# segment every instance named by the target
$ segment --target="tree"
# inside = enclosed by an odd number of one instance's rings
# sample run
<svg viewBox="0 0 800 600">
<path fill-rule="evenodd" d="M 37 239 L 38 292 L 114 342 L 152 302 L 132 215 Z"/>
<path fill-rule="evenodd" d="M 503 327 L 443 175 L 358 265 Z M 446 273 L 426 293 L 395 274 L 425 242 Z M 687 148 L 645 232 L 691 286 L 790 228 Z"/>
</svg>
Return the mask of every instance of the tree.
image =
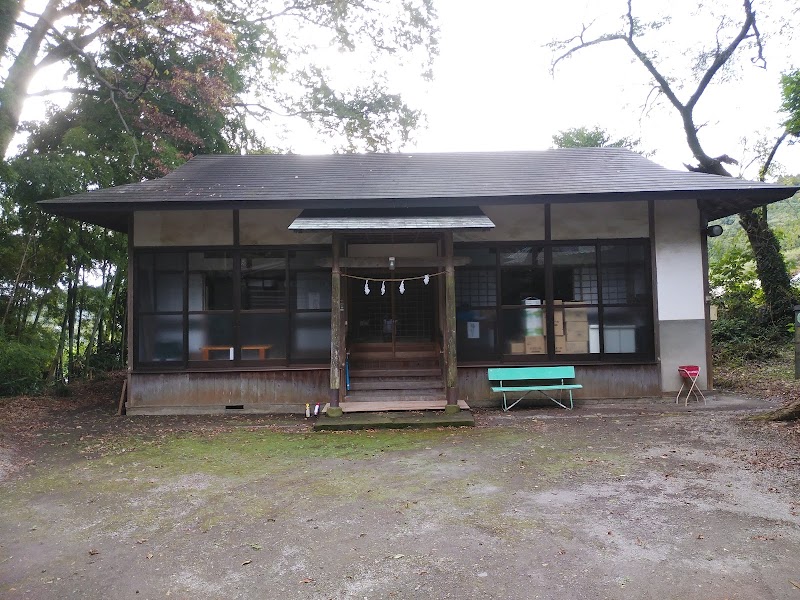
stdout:
<svg viewBox="0 0 800 600">
<path fill-rule="evenodd" d="M 736 162 L 726 154 L 713 158 L 704 150 L 699 137 L 700 126 L 695 121 L 695 109 L 713 80 L 721 77 L 724 70 L 730 68 L 737 52 L 750 51 L 753 64 L 765 65 L 762 37 L 758 27 L 752 0 L 743 0 L 741 13 L 737 19 L 730 14 L 720 17 L 714 38 L 707 47 L 697 49 L 693 70 L 695 76 L 694 87 L 686 99 L 681 98 L 681 79 L 667 72 L 668 65 L 659 63 L 659 52 L 643 50 L 641 42 L 646 33 L 656 31 L 668 25 L 666 21 L 643 22 L 634 15 L 633 0 L 627 0 L 627 10 L 622 19 L 623 25 L 619 30 L 604 33 L 594 37 L 588 36 L 590 26 L 584 26 L 580 34 L 568 40 L 555 41 L 550 44 L 556 54 L 552 66 L 555 71 L 559 63 L 581 51 L 601 44 L 617 42 L 624 44 L 637 62 L 645 68 L 653 81 L 657 92 L 665 97 L 680 117 L 687 144 L 697 164 L 685 166 L 690 170 L 724 176 L 731 176 L 724 165 Z M 773 321 L 780 324 L 788 322 L 792 314 L 792 290 L 789 275 L 776 237 L 768 225 L 766 206 L 741 213 L 739 217 L 755 256 L 757 273 L 764 291 L 766 306 Z"/>
<path fill-rule="evenodd" d="M 23 9 L 23 2 L 0 0 L 0 15 L 7 16 L 0 28 L 0 73 L 7 72 L 0 80 L 0 155 L 5 155 L 20 124 L 21 112 L 33 77 L 44 67 L 62 63 L 70 72 L 70 85 L 59 91 L 70 92 L 81 106 L 80 97 L 93 97 L 112 106 L 119 126 L 136 146 L 167 144 L 208 151 L 196 130 L 186 124 L 187 113 L 192 111 L 198 121 L 220 124 L 229 148 L 251 150 L 256 136 L 245 124 L 251 117 L 266 120 L 288 115 L 304 119 L 325 133 L 341 136 L 348 147 L 389 148 L 407 140 L 420 117 L 383 83 L 376 59 L 404 61 L 418 60 L 426 73 L 436 52 L 435 14 L 431 0 L 307 0 L 251 2 L 244 0 L 166 0 L 158 3 L 141 0 L 47 0 L 38 14 Z M 337 76 L 316 61 L 322 51 L 311 42 L 318 39 L 344 53 L 358 53 L 376 69 L 370 83 L 342 89 L 333 84 Z"/>
<path fill-rule="evenodd" d="M 431 0 L 179 0 L 45 0 L 34 14 L 20 1 L 0 0 L 0 159 L 7 153 L 14 134 L 25 133 L 28 139 L 18 154 L 0 164 L 0 344 L 41 339 L 53 359 L 51 373 L 55 380 L 80 375 L 86 365 L 110 364 L 97 355 L 121 357 L 125 347 L 125 245 L 122 237 L 100 228 L 42 214 L 35 204 L 39 200 L 161 176 L 195 154 L 270 150 L 277 145 L 253 124 L 293 118 L 303 120 L 343 149 L 395 149 L 407 141 L 421 116 L 392 91 L 383 72 L 387 64 L 415 63 L 426 75 L 436 51 L 437 28 Z M 35 92 L 41 96 L 67 91 L 72 97 L 64 107 L 51 107 L 43 122 L 20 123 L 30 84 L 44 67 L 60 64 L 68 75 L 63 89 Z M 325 64 L 331 49 L 339 57 L 358 57 L 364 77 L 338 72 Z"/>
<path fill-rule="evenodd" d="M 640 140 L 627 137 L 623 137 L 613 141 L 611 134 L 605 130 L 596 126 L 592 129 L 582 126 L 560 131 L 552 136 L 553 143 L 556 148 L 576 148 L 599 147 L 626 148 L 637 152 L 640 144 Z"/>
</svg>

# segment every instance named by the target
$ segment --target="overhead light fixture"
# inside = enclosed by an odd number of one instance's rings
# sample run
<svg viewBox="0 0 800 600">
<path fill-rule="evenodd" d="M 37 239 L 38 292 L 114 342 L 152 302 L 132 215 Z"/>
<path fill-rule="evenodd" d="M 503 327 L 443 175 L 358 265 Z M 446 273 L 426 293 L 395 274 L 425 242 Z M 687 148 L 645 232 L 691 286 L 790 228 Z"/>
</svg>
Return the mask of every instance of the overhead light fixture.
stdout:
<svg viewBox="0 0 800 600">
<path fill-rule="evenodd" d="M 716 224 L 715 225 L 711 225 L 706 228 L 705 232 L 707 237 L 716 237 L 720 236 L 723 232 L 723 226 Z"/>
<path fill-rule="evenodd" d="M 389 269 L 390 271 L 394 271 L 395 269 L 395 257 L 389 257 L 388 262 L 389 260 Z"/>
</svg>

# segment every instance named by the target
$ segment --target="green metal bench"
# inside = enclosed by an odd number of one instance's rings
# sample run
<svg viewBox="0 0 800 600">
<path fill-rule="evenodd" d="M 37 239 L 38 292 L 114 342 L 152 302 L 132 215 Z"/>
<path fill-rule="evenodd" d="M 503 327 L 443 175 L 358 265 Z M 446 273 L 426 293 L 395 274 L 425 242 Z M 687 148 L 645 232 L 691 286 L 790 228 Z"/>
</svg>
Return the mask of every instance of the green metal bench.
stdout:
<svg viewBox="0 0 800 600">
<path fill-rule="evenodd" d="M 582 389 L 583 385 L 572 383 L 566 383 L 565 380 L 575 378 L 574 366 L 544 366 L 542 367 L 505 367 L 488 369 L 488 377 L 492 392 L 503 393 L 503 410 L 508 411 L 525 398 L 531 392 L 538 392 L 565 409 L 573 409 L 572 390 Z M 549 393 L 553 391 L 569 391 L 569 407 L 562 403 L 560 393 L 558 400 Z M 507 393 L 517 393 L 524 392 L 522 396 L 508 404 Z"/>
</svg>

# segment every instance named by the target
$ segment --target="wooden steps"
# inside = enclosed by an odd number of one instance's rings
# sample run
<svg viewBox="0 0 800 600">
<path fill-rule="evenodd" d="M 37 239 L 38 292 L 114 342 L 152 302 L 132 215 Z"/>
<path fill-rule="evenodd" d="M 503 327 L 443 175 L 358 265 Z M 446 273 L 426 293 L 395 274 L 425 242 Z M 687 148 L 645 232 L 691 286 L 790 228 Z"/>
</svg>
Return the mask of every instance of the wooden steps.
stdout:
<svg viewBox="0 0 800 600">
<path fill-rule="evenodd" d="M 349 403 L 364 406 L 376 403 L 380 406 L 395 404 L 396 408 L 374 410 L 443 410 L 446 396 L 438 346 L 432 342 L 398 343 L 393 350 L 391 343 L 355 344 L 348 348 L 349 360 L 349 387 L 342 405 Z M 411 408 L 403 408 L 407 403 L 428 403 L 423 406 L 416 404 Z M 371 411 L 362 407 L 359 411 Z"/>
<path fill-rule="evenodd" d="M 355 402 L 347 401 L 340 403 L 340 407 L 344 413 L 363 412 L 411 411 L 444 410 L 446 405 L 446 399 L 439 400 L 397 400 L 375 401 L 363 401 Z M 465 401 L 459 400 L 458 405 L 463 410 L 471 410 Z M 326 412 L 329 405 L 327 403 L 322 412 Z"/>
<path fill-rule="evenodd" d="M 443 389 L 443 383 L 441 377 L 433 378 L 419 378 L 415 379 L 403 378 L 379 379 L 355 379 L 351 377 L 350 391 L 375 390 L 408 390 Z"/>
</svg>

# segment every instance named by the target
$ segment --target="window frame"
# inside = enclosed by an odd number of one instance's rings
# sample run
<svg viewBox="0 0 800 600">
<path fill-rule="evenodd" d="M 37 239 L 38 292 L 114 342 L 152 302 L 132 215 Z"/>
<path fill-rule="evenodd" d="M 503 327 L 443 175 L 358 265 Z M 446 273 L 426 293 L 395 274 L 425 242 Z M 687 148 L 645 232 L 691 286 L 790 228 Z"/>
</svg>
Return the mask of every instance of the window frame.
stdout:
<svg viewBox="0 0 800 600">
<path fill-rule="evenodd" d="M 330 275 L 330 269 L 323 267 L 304 267 L 292 270 L 290 260 L 295 252 L 314 251 L 333 256 L 331 245 L 320 245 L 276 246 L 206 246 L 134 247 L 131 258 L 134 281 L 132 304 L 133 310 L 132 329 L 133 369 L 139 371 L 243 370 L 300 367 L 318 367 L 330 364 L 330 352 L 317 358 L 294 359 L 292 355 L 291 330 L 297 313 L 314 312 L 330 312 L 330 310 L 297 310 L 295 301 L 296 295 L 294 274 L 298 272 L 323 272 Z M 206 314 L 221 314 L 229 311 L 189 310 L 189 281 L 191 273 L 189 269 L 189 253 L 217 252 L 230 254 L 233 262 L 233 305 L 232 310 L 234 359 L 230 360 L 193 360 L 189 358 L 189 328 L 190 316 Z M 260 252 L 282 252 L 285 260 L 284 309 L 243 309 L 241 293 L 241 259 L 244 254 Z M 169 269 L 182 276 L 181 291 L 181 311 L 157 311 L 154 298 L 153 310 L 140 311 L 141 301 L 137 276 L 143 259 L 150 257 L 153 271 L 158 256 L 166 254 L 181 255 L 182 271 Z M 286 356 L 261 360 L 241 359 L 241 326 L 242 314 L 277 314 L 286 315 L 284 333 L 286 348 Z M 182 342 L 181 359 L 172 361 L 141 360 L 140 343 L 142 317 L 167 314 L 182 316 Z"/>
<path fill-rule="evenodd" d="M 490 247 L 495 254 L 496 310 L 495 352 L 479 360 L 470 355 L 458 359 L 459 365 L 534 363 L 572 362 L 577 364 L 652 363 L 656 361 L 656 343 L 652 246 L 649 238 L 611 238 L 607 239 L 586 239 L 547 241 L 540 240 L 505 242 L 457 242 L 454 246 L 455 254 L 468 249 Z M 599 330 L 599 353 L 588 352 L 578 354 L 556 353 L 554 337 L 554 277 L 553 252 L 557 247 L 590 246 L 594 247 L 597 282 L 597 300 L 588 306 L 597 310 Z M 523 246 L 544 247 L 544 271 L 543 326 L 546 333 L 546 352 L 542 354 L 506 354 L 506 334 L 503 321 L 503 311 L 520 306 L 503 304 L 502 274 L 504 267 L 501 263 L 500 257 L 503 250 Z M 608 246 L 631 246 L 641 248 L 643 252 L 641 263 L 644 269 L 645 292 L 640 301 L 623 303 L 603 301 L 603 248 Z M 643 309 L 649 337 L 643 350 L 631 353 L 610 353 L 605 350 L 604 310 L 615 308 Z M 459 274 L 468 271 L 487 270 L 486 265 L 456 267 L 455 276 L 457 290 Z M 457 338 L 457 348 L 461 347 Z"/>
</svg>

